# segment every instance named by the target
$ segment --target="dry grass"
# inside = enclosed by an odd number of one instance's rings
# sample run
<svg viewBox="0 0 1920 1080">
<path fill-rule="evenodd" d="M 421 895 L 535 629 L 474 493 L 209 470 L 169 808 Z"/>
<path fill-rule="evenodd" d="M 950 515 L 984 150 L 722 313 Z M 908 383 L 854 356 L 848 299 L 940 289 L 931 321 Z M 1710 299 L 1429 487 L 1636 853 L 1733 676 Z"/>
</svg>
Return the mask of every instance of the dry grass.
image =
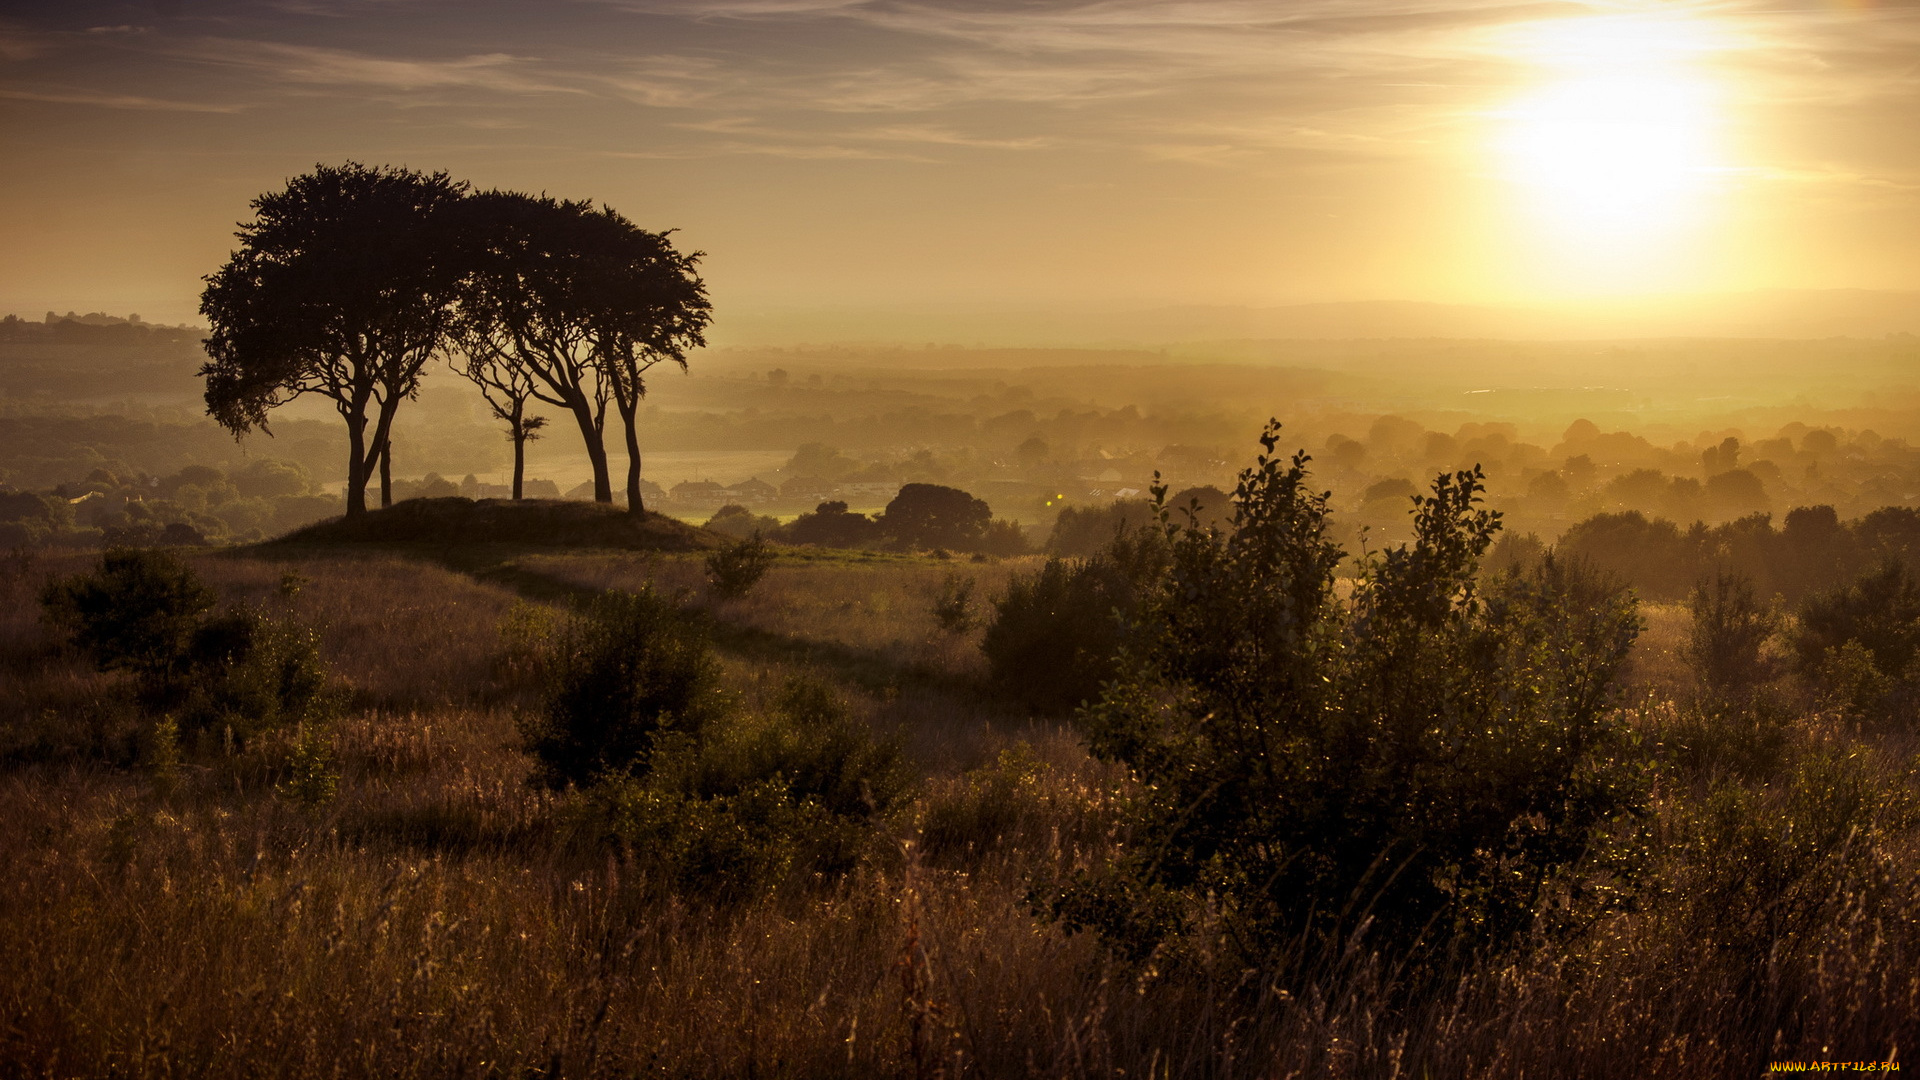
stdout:
<svg viewBox="0 0 1920 1080">
<path fill-rule="evenodd" d="M 143 772 L 84 752 L 9 755 L 0 786 L 0 1074 L 39 1077 L 757 1076 L 1676 1077 L 1754 1075 L 1771 1059 L 1883 1060 L 1920 1037 L 1920 856 L 1912 737 L 1847 731 L 1816 715 L 1793 721 L 1764 777 L 1658 757 L 1638 902 L 1469 969 L 1450 991 L 1408 1003 L 1379 957 L 1299 957 L 1269 973 L 1241 972 L 1195 948 L 1147 969 L 1123 967 L 1032 914 L 1029 883 L 1104 859 L 1114 844 L 1122 778 L 1088 760 L 1074 739 L 971 695 L 969 642 L 939 640 L 930 595 L 948 569 L 981 574 L 984 599 L 1011 567 L 903 561 L 780 565 L 750 598 L 714 607 L 731 682 L 751 708 L 797 669 L 840 679 L 866 717 L 913 732 L 929 776 L 916 803 L 886 827 L 904 852 L 848 876 L 729 906 L 661 893 L 618 856 L 581 839 L 572 800 L 530 788 L 510 708 L 516 687 L 497 629 L 519 598 L 503 586 L 396 559 L 268 561 L 206 556 L 197 565 L 232 598 L 273 605 L 323 626 L 326 657 L 355 695 L 332 734 L 342 776 L 336 800 L 307 810 L 276 794 L 291 740 L 268 737 L 239 755 L 196 758 L 170 792 Z M 115 684 L 46 642 L 32 599 L 46 575 L 80 569 L 79 558 L 11 566 L 0 580 L 6 747 L 20 746 L 18 729 L 83 724 L 87 707 L 113 713 Z M 694 585 L 698 562 L 569 556 L 521 560 L 523 572 L 585 588 Z M 1809 828 L 1843 836 L 1777 898 L 1719 887 L 1763 874 Z M 1638 714 L 1651 747 L 1684 719 L 1663 705 Z M 1867 792 L 1865 802 L 1813 798 L 1827 789 Z M 287 572 L 305 579 L 292 599 L 279 595 Z M 891 671 L 891 691 L 860 681 Z M 1736 795 L 1738 815 L 1709 812 Z"/>
</svg>

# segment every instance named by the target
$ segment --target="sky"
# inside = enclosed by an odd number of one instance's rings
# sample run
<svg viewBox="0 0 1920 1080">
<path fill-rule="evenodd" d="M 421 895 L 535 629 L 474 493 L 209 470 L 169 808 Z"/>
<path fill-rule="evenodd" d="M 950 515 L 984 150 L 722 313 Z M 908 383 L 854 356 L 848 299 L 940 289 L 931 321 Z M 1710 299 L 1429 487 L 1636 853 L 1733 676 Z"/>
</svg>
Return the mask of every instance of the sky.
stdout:
<svg viewBox="0 0 1920 1080">
<path fill-rule="evenodd" d="M 1920 289 L 1920 3 L 1861 0 L 1570 3 L 1487 0 L 548 0 L 0 1 L 0 311 L 135 310 L 153 322 L 193 321 L 201 280 L 225 260 L 250 200 L 319 163 L 358 162 L 447 171 L 474 184 L 598 200 L 700 252 L 720 331 L 729 313 L 812 309 L 1287 304 L 1355 300 L 1521 303 L 1770 289 Z"/>
</svg>

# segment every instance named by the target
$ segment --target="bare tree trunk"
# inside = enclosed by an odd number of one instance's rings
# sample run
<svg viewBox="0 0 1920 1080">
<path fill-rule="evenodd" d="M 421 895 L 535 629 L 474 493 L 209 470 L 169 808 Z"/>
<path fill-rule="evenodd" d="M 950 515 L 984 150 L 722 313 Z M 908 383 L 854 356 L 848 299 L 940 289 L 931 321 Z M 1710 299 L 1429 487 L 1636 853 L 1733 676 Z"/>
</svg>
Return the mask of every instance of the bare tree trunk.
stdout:
<svg viewBox="0 0 1920 1080">
<path fill-rule="evenodd" d="M 597 423 L 591 407 L 584 394 L 576 390 L 569 394 L 568 406 L 573 413 L 581 432 L 594 474 L 595 502 L 612 503 L 612 497 L 607 456 L 604 444 L 604 431 L 602 423 Z"/>
<path fill-rule="evenodd" d="M 346 516 L 350 518 L 364 515 L 367 511 L 365 492 L 367 479 L 366 474 L 368 461 L 365 452 L 365 417 L 356 418 L 349 416 L 347 422 L 350 443 L 346 497 Z"/>
<path fill-rule="evenodd" d="M 512 426 L 512 433 L 514 452 L 514 462 L 511 486 L 511 500 L 520 502 L 523 497 L 524 460 L 526 436 L 526 430 L 520 416 L 516 413 Z"/>
<path fill-rule="evenodd" d="M 390 439 L 383 440 L 380 450 L 379 467 L 381 494 L 381 505 L 383 509 L 392 506 L 391 459 L 391 443 Z"/>
<path fill-rule="evenodd" d="M 641 476 L 642 462 L 637 439 L 637 400 L 631 409 L 625 401 L 619 401 L 619 410 L 623 423 L 626 449 L 629 461 L 626 482 L 626 493 L 629 512 L 636 516 L 644 515 L 645 511 L 639 485 Z"/>
</svg>

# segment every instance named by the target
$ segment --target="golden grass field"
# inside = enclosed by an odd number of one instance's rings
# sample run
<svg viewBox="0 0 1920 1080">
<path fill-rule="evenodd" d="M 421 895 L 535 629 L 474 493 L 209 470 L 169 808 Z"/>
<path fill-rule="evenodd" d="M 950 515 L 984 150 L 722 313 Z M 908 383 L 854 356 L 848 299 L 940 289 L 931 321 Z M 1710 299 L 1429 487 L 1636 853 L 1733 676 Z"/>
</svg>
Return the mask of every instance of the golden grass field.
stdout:
<svg viewBox="0 0 1920 1080">
<path fill-rule="evenodd" d="M 1628 702 L 1653 782 L 1646 875 L 1623 910 L 1478 964 L 1446 992 L 1407 1005 L 1391 991 L 1392 964 L 1374 955 L 1302 956 L 1266 986 L 1203 953 L 1174 971 L 1126 965 L 1035 915 L 1025 898 L 1033 881 L 1105 859 L 1115 843 L 1126 777 L 1087 756 L 1071 729 L 1029 718 L 983 689 L 978 629 L 948 634 L 932 618 L 932 597 L 950 573 L 974 576 L 981 605 L 1032 560 L 979 563 L 899 556 L 787 555 L 744 600 L 706 601 L 697 558 L 595 552 L 520 556 L 465 572 L 396 554 L 203 553 L 193 566 L 229 598 L 261 604 L 314 626 L 347 705 L 330 732 L 341 776 L 337 798 L 312 809 L 276 794 L 293 742 L 286 732 L 233 752 L 199 746 L 172 782 L 140 767 L 118 676 L 95 673 L 41 624 L 37 597 L 47 579 L 87 568 L 93 555 L 14 556 L 0 571 L 0 1073 L 20 1077 L 695 1077 L 988 1076 L 1693 1078 L 1756 1075 L 1774 1060 L 1883 1061 L 1907 1056 L 1920 1033 L 1920 816 L 1912 730 L 1861 732 L 1816 710 L 1752 731 L 1686 710 L 1685 609 L 1650 608 Z M 530 699 L 515 641 L 576 594 L 647 582 L 709 612 L 729 688 L 751 711 L 797 671 L 829 681 L 862 721 L 901 737 L 922 781 L 909 807 L 884 823 L 889 849 L 840 881 L 799 881 L 761 897 L 725 902 L 648 887 L 631 862 L 581 836 L 576 797 L 533 787 L 514 712 Z"/>
</svg>

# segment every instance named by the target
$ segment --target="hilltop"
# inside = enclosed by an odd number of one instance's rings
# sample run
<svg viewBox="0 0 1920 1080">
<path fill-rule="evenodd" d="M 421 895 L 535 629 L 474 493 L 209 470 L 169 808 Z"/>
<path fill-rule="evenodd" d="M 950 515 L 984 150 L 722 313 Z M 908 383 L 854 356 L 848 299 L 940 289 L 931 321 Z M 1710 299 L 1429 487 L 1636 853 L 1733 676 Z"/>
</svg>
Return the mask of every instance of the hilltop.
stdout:
<svg viewBox="0 0 1920 1080">
<path fill-rule="evenodd" d="M 407 500 L 354 519 L 337 518 L 300 528 L 274 542 L 278 544 L 424 543 L 447 544 L 499 544 L 668 551 L 692 551 L 719 547 L 726 541 L 715 534 L 653 512 L 637 518 L 621 508 L 603 504 L 564 500 L 477 500 L 456 496 Z"/>
</svg>

